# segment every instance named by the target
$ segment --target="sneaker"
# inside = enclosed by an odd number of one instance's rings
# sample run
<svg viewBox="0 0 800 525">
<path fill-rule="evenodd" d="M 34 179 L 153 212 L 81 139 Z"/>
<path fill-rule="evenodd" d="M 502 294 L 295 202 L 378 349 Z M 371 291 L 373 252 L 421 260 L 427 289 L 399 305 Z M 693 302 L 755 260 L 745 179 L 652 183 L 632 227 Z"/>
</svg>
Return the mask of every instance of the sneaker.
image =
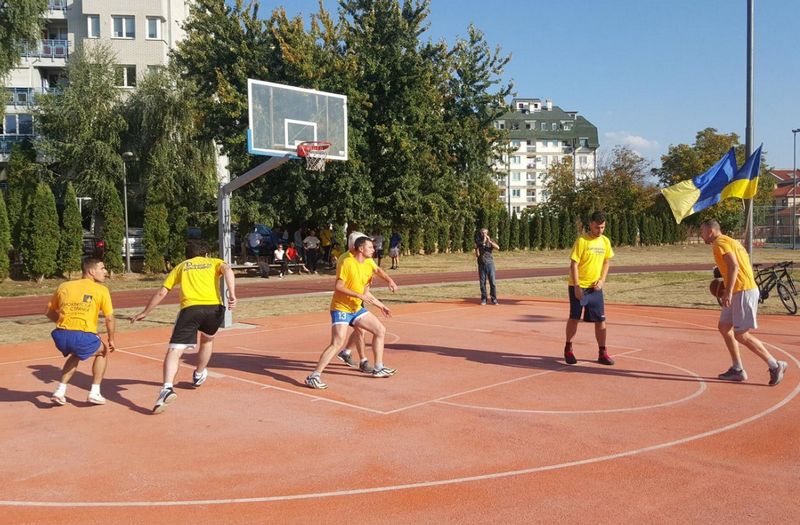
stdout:
<svg viewBox="0 0 800 525">
<path fill-rule="evenodd" d="M 604 351 L 599 353 L 598 362 L 599 364 L 610 366 L 615 364 L 613 360 L 611 359 L 606 351 Z"/>
<path fill-rule="evenodd" d="M 788 365 L 787 362 L 782 361 L 778 361 L 778 366 L 774 369 L 770 369 L 770 379 L 769 386 L 775 386 L 780 383 L 783 378 L 784 373 Z"/>
<path fill-rule="evenodd" d="M 492 300 L 492 304 L 494 305 L 498 305 L 499 304 L 497 300 L 495 299 L 496 300 Z"/>
<path fill-rule="evenodd" d="M 321 381 L 321 377 L 310 375 L 305 380 L 305 384 L 311 388 L 316 389 L 326 389 L 328 385 Z"/>
<path fill-rule="evenodd" d="M 293 274 L 293 271 L 290 269 L 286 270 L 288 271 L 288 274 Z"/>
<path fill-rule="evenodd" d="M 390 368 L 384 367 L 380 369 L 374 369 L 372 372 L 373 377 L 386 377 L 393 376 L 398 370 Z"/>
<path fill-rule="evenodd" d="M 573 350 L 569 349 L 569 350 L 565 349 L 564 354 L 565 362 L 568 364 L 576 364 L 577 360 L 574 354 Z"/>
<path fill-rule="evenodd" d="M 746 373 L 743 369 L 741 370 L 731 367 L 724 373 L 718 375 L 718 379 L 726 381 L 734 381 L 739 382 L 747 380 L 748 377 Z"/>
<path fill-rule="evenodd" d="M 486 300 L 481 300 L 481 303 L 479 303 L 483 306 L 484 306 L 488 303 L 487 302 Z"/>
<path fill-rule="evenodd" d="M 351 354 L 346 353 L 342 351 L 337 354 L 337 358 L 346 364 L 347 366 L 355 368 L 359 367 L 359 364 L 354 359 Z"/>
<path fill-rule="evenodd" d="M 369 374 L 373 373 L 374 370 L 372 366 L 369 362 L 370 361 L 364 361 L 359 364 L 359 370 L 364 373 Z"/>
<path fill-rule="evenodd" d="M 162 413 L 167 409 L 168 405 L 176 399 L 177 395 L 172 388 L 166 388 L 161 390 L 159 396 L 155 405 L 153 409 L 153 414 L 158 414 Z"/>
<path fill-rule="evenodd" d="M 282 279 L 283 279 L 283 273 L 281 273 L 283 272 L 279 273 L 279 278 Z"/>
<path fill-rule="evenodd" d="M 208 370 L 204 369 L 202 373 L 198 374 L 195 370 L 193 373 L 193 387 L 199 387 L 204 383 L 208 376 Z"/>
<path fill-rule="evenodd" d="M 104 405 L 106 401 L 104 397 L 99 393 L 90 393 L 87 398 L 87 403 L 97 405 Z"/>
<path fill-rule="evenodd" d="M 59 394 L 55 393 L 51 396 L 50 400 L 55 404 L 60 406 L 64 406 L 66 403 L 66 399 L 64 394 Z"/>
</svg>

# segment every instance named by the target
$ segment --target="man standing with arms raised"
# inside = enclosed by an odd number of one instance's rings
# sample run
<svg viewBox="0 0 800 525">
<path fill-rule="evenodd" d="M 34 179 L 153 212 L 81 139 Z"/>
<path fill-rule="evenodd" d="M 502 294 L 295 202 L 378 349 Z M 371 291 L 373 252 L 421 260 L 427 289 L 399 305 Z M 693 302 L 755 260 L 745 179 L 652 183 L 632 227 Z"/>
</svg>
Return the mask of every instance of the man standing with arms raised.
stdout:
<svg viewBox="0 0 800 525">
<path fill-rule="evenodd" d="M 207 366 L 213 352 L 213 344 L 214 338 L 224 319 L 224 307 L 220 292 L 219 276 L 224 276 L 228 292 L 228 308 L 232 310 L 236 303 L 234 275 L 230 267 L 222 260 L 208 257 L 209 251 L 207 243 L 199 242 L 190 245 L 187 250 L 190 258 L 174 268 L 161 287 L 152 297 L 144 310 L 131 319 L 132 323 L 142 320 L 162 301 L 173 287 L 180 284 L 180 312 L 176 321 L 163 367 L 163 376 L 164 384 L 153 410 L 155 414 L 162 413 L 177 396 L 173 388 L 174 382 L 184 350 L 196 348 L 198 333 L 200 331 L 200 347 L 198 354 L 196 369 L 193 375 L 193 386 L 200 387 L 208 376 Z"/>
<path fill-rule="evenodd" d="M 731 357 L 732 365 L 728 371 L 718 376 L 720 380 L 737 381 L 747 380 L 747 375 L 743 368 L 739 348 L 740 342 L 768 364 L 770 377 L 769 385 L 774 386 L 780 383 L 788 364 L 783 361 L 776 361 L 760 340 L 749 332 L 757 328 L 757 315 L 759 291 L 754 279 L 753 272 L 749 257 L 744 247 L 736 240 L 721 234 L 719 222 L 707 219 L 700 227 L 700 235 L 706 244 L 712 245 L 713 257 L 722 275 L 725 289 L 722 299 L 722 307 L 718 327 Z"/>
</svg>

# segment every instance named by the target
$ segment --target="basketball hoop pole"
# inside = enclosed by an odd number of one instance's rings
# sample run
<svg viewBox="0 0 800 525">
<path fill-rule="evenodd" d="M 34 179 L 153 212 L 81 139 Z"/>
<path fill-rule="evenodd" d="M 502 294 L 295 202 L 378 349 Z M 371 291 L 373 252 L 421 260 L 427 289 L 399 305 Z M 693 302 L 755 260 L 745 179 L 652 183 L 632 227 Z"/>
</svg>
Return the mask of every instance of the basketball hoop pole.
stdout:
<svg viewBox="0 0 800 525">
<path fill-rule="evenodd" d="M 230 265 L 232 260 L 231 247 L 231 215 L 230 204 L 232 192 L 292 159 L 288 157 L 274 157 L 250 170 L 243 175 L 225 184 L 220 183 L 218 190 L 218 213 L 219 235 L 219 256 L 226 264 Z M 224 279 L 220 281 L 220 291 L 225 309 L 224 319 L 222 327 L 227 328 L 232 325 L 232 313 L 227 307 L 227 287 Z"/>
</svg>

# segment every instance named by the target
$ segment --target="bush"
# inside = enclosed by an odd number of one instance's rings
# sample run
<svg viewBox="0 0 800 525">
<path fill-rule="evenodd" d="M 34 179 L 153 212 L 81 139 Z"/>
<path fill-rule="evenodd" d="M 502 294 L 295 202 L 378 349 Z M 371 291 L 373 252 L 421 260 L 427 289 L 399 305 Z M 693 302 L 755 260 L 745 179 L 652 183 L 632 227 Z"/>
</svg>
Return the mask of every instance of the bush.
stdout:
<svg viewBox="0 0 800 525">
<path fill-rule="evenodd" d="M 627 220 L 629 237 L 628 244 L 630 246 L 637 246 L 638 222 L 638 217 L 630 213 Z"/>
<path fill-rule="evenodd" d="M 167 248 L 170 232 L 168 218 L 168 213 L 165 205 L 161 203 L 154 204 L 152 203 L 146 206 L 145 210 L 142 237 L 142 244 L 145 251 L 145 255 L 143 267 L 144 272 L 149 274 L 156 273 L 164 273 L 166 270 L 166 263 L 164 255 Z"/>
<path fill-rule="evenodd" d="M 10 264 L 9 253 L 11 245 L 11 234 L 6 205 L 5 200 L 0 192 L 0 282 L 9 277 Z"/>
<path fill-rule="evenodd" d="M 550 215 L 550 224 L 551 230 L 550 234 L 549 245 L 550 249 L 556 249 L 559 247 L 560 237 L 560 227 L 559 216 L 556 212 Z"/>
<path fill-rule="evenodd" d="M 510 243 L 510 216 L 504 208 L 500 215 L 498 237 L 498 244 L 502 250 L 509 250 L 513 249 Z"/>
<path fill-rule="evenodd" d="M 64 208 L 62 216 L 62 225 L 60 243 L 58 255 L 58 268 L 61 274 L 70 278 L 72 273 L 81 271 L 81 263 L 83 252 L 83 233 L 81 213 L 77 201 L 77 197 L 71 182 L 68 182 L 64 198 Z"/>
<path fill-rule="evenodd" d="M 125 228 L 122 204 L 117 191 L 113 186 L 110 186 L 104 197 L 104 201 L 101 205 L 105 221 L 105 225 L 103 233 L 106 249 L 104 260 L 105 265 L 109 272 L 122 272 L 125 268 L 123 263 L 122 254 L 123 239 L 125 235 Z"/>
<path fill-rule="evenodd" d="M 542 227 L 542 240 L 541 245 L 542 249 L 550 249 L 552 240 L 552 225 L 549 212 L 544 212 L 541 217 Z"/>
<path fill-rule="evenodd" d="M 438 230 L 439 230 L 437 222 L 434 218 L 426 222 L 423 232 L 423 247 L 426 254 L 434 254 L 437 250 Z"/>
<path fill-rule="evenodd" d="M 418 255 L 424 247 L 424 230 L 421 224 L 416 224 L 411 227 L 409 234 L 410 237 L 409 242 L 409 248 L 411 255 Z"/>
<path fill-rule="evenodd" d="M 541 250 L 543 248 L 542 243 L 543 232 L 542 231 L 542 219 L 541 214 L 537 211 L 532 217 L 530 223 L 531 234 L 530 235 L 530 245 L 531 249 Z"/>
<path fill-rule="evenodd" d="M 26 273 L 31 278 L 40 281 L 44 278 L 54 275 L 57 269 L 57 255 L 60 242 L 60 232 L 58 216 L 54 196 L 50 188 L 46 183 L 39 182 L 29 210 L 30 215 L 21 248 Z"/>
<path fill-rule="evenodd" d="M 449 249 L 450 241 L 450 233 L 451 225 L 447 223 L 439 224 L 438 230 L 437 249 L 439 253 L 447 253 Z"/>
<path fill-rule="evenodd" d="M 169 214 L 169 221 L 172 227 L 169 235 L 168 248 L 168 256 L 171 267 L 175 267 L 186 259 L 186 249 L 188 233 L 188 227 L 187 218 L 188 210 L 184 207 L 176 207 Z"/>
<path fill-rule="evenodd" d="M 618 241 L 618 245 L 620 246 L 629 245 L 629 236 L 628 227 L 627 214 L 623 212 L 619 215 Z"/>
<path fill-rule="evenodd" d="M 464 253 L 469 253 L 473 250 L 475 233 L 476 231 L 476 226 L 472 216 L 468 214 L 464 221 L 463 238 L 462 246 Z"/>
<path fill-rule="evenodd" d="M 520 218 L 520 223 L 519 227 L 520 235 L 519 248 L 522 250 L 526 250 L 530 248 L 530 243 L 530 216 L 526 214 Z"/>
<path fill-rule="evenodd" d="M 520 240 L 520 221 L 516 211 L 513 211 L 510 218 L 509 235 L 509 250 L 515 250 L 519 248 Z"/>
</svg>

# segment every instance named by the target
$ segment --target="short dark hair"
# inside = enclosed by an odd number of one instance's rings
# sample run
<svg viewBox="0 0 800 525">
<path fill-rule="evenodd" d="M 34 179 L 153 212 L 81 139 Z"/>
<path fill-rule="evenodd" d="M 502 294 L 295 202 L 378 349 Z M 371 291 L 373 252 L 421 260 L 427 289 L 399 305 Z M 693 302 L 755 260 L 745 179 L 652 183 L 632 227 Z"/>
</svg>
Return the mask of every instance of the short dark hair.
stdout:
<svg viewBox="0 0 800 525">
<path fill-rule="evenodd" d="M 372 240 L 367 236 L 361 236 L 356 239 L 354 243 L 354 249 L 357 250 L 367 242 L 372 242 Z"/>
<path fill-rule="evenodd" d="M 100 259 L 93 257 L 88 257 L 83 260 L 81 265 L 82 273 L 85 274 L 91 270 L 96 268 L 102 262 Z"/>
<path fill-rule="evenodd" d="M 186 254 L 188 258 L 192 258 L 196 257 L 203 256 L 210 253 L 210 246 L 208 242 L 200 240 L 187 243 Z"/>
<path fill-rule="evenodd" d="M 594 212 L 593 212 L 591 216 L 590 221 L 598 224 L 602 224 L 606 222 L 606 216 L 604 212 L 599 210 Z"/>
</svg>

